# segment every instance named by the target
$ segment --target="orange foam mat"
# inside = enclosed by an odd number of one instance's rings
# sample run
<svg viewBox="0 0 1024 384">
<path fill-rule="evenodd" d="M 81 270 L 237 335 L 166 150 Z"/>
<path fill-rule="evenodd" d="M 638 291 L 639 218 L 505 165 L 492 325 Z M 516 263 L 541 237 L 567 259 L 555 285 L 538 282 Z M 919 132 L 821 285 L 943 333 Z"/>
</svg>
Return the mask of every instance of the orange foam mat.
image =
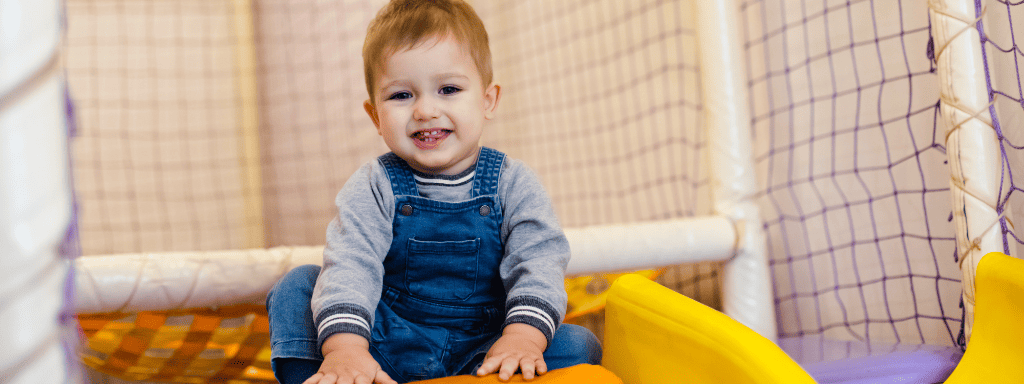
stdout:
<svg viewBox="0 0 1024 384">
<path fill-rule="evenodd" d="M 82 361 L 97 371 L 126 380 L 198 384 L 221 383 L 265 383 L 276 382 L 270 369 L 269 327 L 265 310 L 260 306 L 241 305 L 214 310 L 200 309 L 176 311 L 145 311 L 133 314 L 122 313 L 78 315 L 79 324 L 87 340 L 80 354 Z"/>
<path fill-rule="evenodd" d="M 524 379 L 521 374 L 516 374 L 508 381 L 501 381 L 496 374 L 479 377 L 471 375 L 464 375 L 414 382 L 418 384 L 495 384 L 518 383 L 547 384 L 623 384 L 622 380 L 614 374 L 603 367 L 595 365 L 584 364 L 576 366 L 554 370 L 528 381 Z"/>
</svg>

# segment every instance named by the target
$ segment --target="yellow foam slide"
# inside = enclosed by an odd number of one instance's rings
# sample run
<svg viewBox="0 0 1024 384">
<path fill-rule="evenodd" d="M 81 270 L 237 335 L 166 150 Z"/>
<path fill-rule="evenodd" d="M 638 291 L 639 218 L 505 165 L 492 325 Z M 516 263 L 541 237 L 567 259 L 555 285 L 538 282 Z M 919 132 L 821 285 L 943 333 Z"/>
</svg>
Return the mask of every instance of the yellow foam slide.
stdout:
<svg viewBox="0 0 1024 384">
<path fill-rule="evenodd" d="M 972 336 L 962 359 L 946 383 L 951 384 L 974 383 L 1024 383 L 1024 260 L 1014 258 L 995 251 L 984 256 L 979 263 L 976 276 L 976 288 L 975 319 Z"/>
<path fill-rule="evenodd" d="M 720 384 L 735 383 L 754 384 L 761 383 L 798 384 L 816 382 L 804 370 L 773 342 L 722 313 L 638 275 L 624 275 L 613 283 L 607 297 L 603 366 L 616 374 L 627 384 L 652 383 L 709 383 Z"/>
</svg>

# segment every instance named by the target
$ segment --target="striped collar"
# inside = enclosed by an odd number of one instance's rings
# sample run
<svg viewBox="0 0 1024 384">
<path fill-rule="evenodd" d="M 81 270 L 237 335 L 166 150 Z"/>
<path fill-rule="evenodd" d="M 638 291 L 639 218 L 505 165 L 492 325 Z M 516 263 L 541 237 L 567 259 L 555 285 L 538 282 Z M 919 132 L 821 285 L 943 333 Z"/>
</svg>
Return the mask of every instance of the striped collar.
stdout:
<svg viewBox="0 0 1024 384">
<path fill-rule="evenodd" d="M 445 175 L 437 174 L 435 175 L 423 173 L 413 170 L 413 174 L 417 185 L 427 185 L 450 186 L 454 186 L 463 185 L 472 181 L 475 175 L 476 166 L 475 164 L 466 170 L 456 175 Z"/>
</svg>

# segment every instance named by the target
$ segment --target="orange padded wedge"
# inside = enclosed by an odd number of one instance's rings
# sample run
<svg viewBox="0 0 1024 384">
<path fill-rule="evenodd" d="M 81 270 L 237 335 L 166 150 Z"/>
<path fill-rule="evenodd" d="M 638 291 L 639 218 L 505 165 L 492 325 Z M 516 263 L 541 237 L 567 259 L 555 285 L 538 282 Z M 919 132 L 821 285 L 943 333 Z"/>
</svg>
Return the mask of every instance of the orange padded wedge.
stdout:
<svg viewBox="0 0 1024 384">
<path fill-rule="evenodd" d="M 720 312 L 637 275 L 625 275 L 615 281 L 610 289 L 607 301 L 603 365 L 628 384 L 693 383 L 725 384 L 736 383 L 751 384 L 764 383 L 793 384 L 814 383 L 814 379 L 773 342 Z"/>
<path fill-rule="evenodd" d="M 467 375 L 449 377 L 415 382 L 415 384 L 496 384 L 519 383 L 544 384 L 623 384 L 612 372 L 600 366 L 583 364 L 576 366 L 554 370 L 529 381 L 524 380 L 521 374 L 516 374 L 508 381 L 500 381 L 497 374 L 493 374 L 482 377 Z"/>
</svg>

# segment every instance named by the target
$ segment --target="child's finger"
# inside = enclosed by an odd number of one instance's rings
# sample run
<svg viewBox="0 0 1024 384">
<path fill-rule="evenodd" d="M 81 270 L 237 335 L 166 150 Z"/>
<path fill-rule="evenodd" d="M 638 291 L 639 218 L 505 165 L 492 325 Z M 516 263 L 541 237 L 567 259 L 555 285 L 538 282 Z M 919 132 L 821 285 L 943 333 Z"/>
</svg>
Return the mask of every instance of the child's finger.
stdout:
<svg viewBox="0 0 1024 384">
<path fill-rule="evenodd" d="M 303 384 L 315 384 L 319 383 L 319 381 L 324 375 L 323 373 L 319 372 L 318 372 L 303 382 Z"/>
<path fill-rule="evenodd" d="M 532 380 L 535 375 L 535 370 L 536 368 L 534 359 L 531 357 L 525 357 L 520 363 L 520 369 L 524 379 L 527 380 Z"/>
<path fill-rule="evenodd" d="M 336 383 L 338 378 L 335 374 L 327 373 L 317 373 L 322 376 L 318 380 L 313 382 L 315 384 L 332 384 Z"/>
<path fill-rule="evenodd" d="M 547 373 L 547 369 L 546 362 L 543 358 L 543 356 L 536 360 L 536 371 L 538 375 L 542 375 L 546 373 Z"/>
<path fill-rule="evenodd" d="M 501 367 L 499 371 L 499 378 L 504 381 L 509 380 L 519 367 L 520 360 L 516 358 L 509 356 L 502 360 Z"/>
<path fill-rule="evenodd" d="M 499 367 L 501 363 L 501 358 L 494 356 L 487 356 L 478 370 L 477 373 L 478 376 L 483 376 L 495 372 Z"/>
<path fill-rule="evenodd" d="M 387 373 L 382 370 L 378 370 L 374 378 L 374 384 L 399 384 L 391 378 Z"/>
</svg>

